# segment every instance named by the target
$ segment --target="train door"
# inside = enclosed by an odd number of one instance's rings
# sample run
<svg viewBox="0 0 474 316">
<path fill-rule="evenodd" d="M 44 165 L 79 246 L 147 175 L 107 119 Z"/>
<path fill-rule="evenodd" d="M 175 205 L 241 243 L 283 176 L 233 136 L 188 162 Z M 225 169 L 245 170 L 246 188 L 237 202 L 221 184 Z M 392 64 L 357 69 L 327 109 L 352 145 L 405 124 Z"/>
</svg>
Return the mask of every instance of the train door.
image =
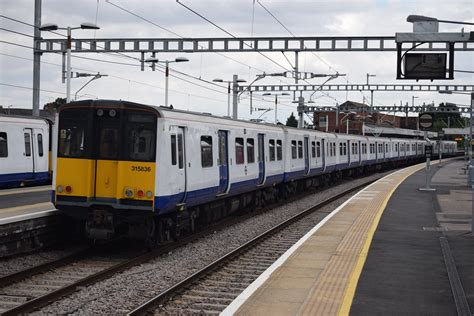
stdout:
<svg viewBox="0 0 474 316">
<path fill-rule="evenodd" d="M 172 192 L 175 194 L 180 194 L 180 197 L 178 203 L 182 203 L 185 199 L 186 189 L 186 167 L 185 144 L 185 137 L 184 128 L 176 126 L 171 126 L 170 130 L 171 134 L 171 150 L 175 152 L 172 154 L 172 158 L 171 173 L 173 178 L 173 182 L 169 182 L 173 185 Z"/>
<path fill-rule="evenodd" d="M 358 145 L 357 149 L 359 160 L 359 166 L 362 162 L 362 154 L 361 141 L 358 141 Z"/>
<path fill-rule="evenodd" d="M 306 175 L 309 173 L 310 169 L 309 152 L 309 139 L 306 135 L 304 138 L 304 161 L 305 165 L 304 174 Z"/>
<path fill-rule="evenodd" d="M 375 142 L 375 160 L 377 163 L 378 159 L 378 144 L 379 143 Z"/>
<path fill-rule="evenodd" d="M 326 154 L 325 139 L 322 138 L 321 141 L 321 149 L 322 167 L 322 171 L 324 172 L 326 168 Z"/>
<path fill-rule="evenodd" d="M 31 128 L 27 128 L 25 129 L 24 130 L 24 144 L 25 148 L 24 152 L 24 156 L 26 164 L 25 167 L 25 171 L 28 172 L 34 173 L 36 169 L 35 160 L 35 156 L 33 143 L 33 131 Z"/>
<path fill-rule="evenodd" d="M 347 140 L 347 152 L 348 166 L 350 166 L 351 162 L 351 149 L 352 149 L 350 145 L 351 145 L 349 140 Z"/>
<path fill-rule="evenodd" d="M 265 175 L 265 152 L 264 147 L 265 149 L 264 138 L 264 134 L 258 134 L 258 160 L 259 174 L 258 178 L 257 185 L 261 185 L 264 183 Z"/>
<path fill-rule="evenodd" d="M 94 141 L 95 147 L 95 179 L 94 194 L 97 199 L 116 199 L 117 186 L 120 152 L 120 119 L 117 113 L 113 116 L 108 116 L 102 115 L 97 117 L 95 123 L 95 137 Z"/>
<path fill-rule="evenodd" d="M 219 156 L 219 181 L 218 194 L 222 194 L 227 192 L 229 180 L 228 156 L 228 131 L 218 130 L 218 142 L 219 150 L 218 148 Z"/>
</svg>

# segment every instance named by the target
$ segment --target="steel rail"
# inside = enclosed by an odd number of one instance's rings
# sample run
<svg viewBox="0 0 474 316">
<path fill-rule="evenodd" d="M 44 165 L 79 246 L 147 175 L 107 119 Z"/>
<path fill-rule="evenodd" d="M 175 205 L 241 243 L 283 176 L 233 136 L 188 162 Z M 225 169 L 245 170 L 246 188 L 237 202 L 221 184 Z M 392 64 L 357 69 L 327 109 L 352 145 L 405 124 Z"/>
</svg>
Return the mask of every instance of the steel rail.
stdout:
<svg viewBox="0 0 474 316">
<path fill-rule="evenodd" d="M 330 197 L 284 221 L 274 227 L 269 229 L 256 237 L 211 263 L 202 269 L 165 290 L 127 314 L 130 316 L 143 315 L 147 313 L 178 293 L 183 290 L 202 277 L 212 272 L 221 266 L 226 262 L 231 260 L 274 235 L 295 222 L 315 212 L 321 208 L 353 192 L 365 187 L 381 178 L 382 176 L 377 179 L 368 181 Z"/>
</svg>

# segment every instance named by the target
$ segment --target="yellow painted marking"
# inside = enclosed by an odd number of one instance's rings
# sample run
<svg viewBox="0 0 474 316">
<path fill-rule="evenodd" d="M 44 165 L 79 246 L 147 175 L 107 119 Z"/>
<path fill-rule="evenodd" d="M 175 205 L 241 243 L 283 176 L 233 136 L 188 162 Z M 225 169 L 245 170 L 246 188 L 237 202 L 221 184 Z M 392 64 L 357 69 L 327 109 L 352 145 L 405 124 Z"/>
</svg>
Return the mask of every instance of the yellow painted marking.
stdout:
<svg viewBox="0 0 474 316">
<path fill-rule="evenodd" d="M 126 188 L 131 188 L 134 192 L 134 199 L 147 200 L 153 200 L 154 195 L 155 177 L 155 162 L 149 162 L 116 161 L 112 160 L 96 160 L 64 158 L 58 158 L 57 164 L 56 183 L 56 194 L 68 196 L 69 195 L 76 196 L 105 198 L 114 199 L 123 199 L 127 197 L 124 194 Z M 62 185 L 64 189 L 63 193 L 57 193 L 57 185 Z M 66 193 L 64 188 L 68 185 L 72 187 L 72 193 Z M 137 197 L 138 190 L 142 190 L 144 194 L 142 198 Z M 151 191 L 153 196 L 149 197 L 146 196 L 146 191 Z"/>
<path fill-rule="evenodd" d="M 56 194 L 68 196 L 69 195 L 75 196 L 92 197 L 94 190 L 94 175 L 95 161 L 87 159 L 65 158 L 57 158 L 56 179 Z M 62 185 L 64 191 L 61 193 L 57 193 L 57 186 Z M 72 192 L 69 194 L 65 192 L 66 186 L 71 186 Z"/>
<path fill-rule="evenodd" d="M 28 188 L 20 188 L 3 190 L 0 192 L 0 196 L 12 195 L 19 194 L 29 193 L 34 192 L 49 191 L 53 188 L 49 185 L 48 186 L 44 186 Z"/>
<path fill-rule="evenodd" d="M 111 198 L 115 199 L 117 194 L 117 174 L 119 169 L 118 167 L 119 161 L 97 160 L 96 183 L 96 197 L 107 198 Z"/>
<path fill-rule="evenodd" d="M 349 315 L 350 310 L 355 294 L 358 282 L 367 258 L 372 240 L 384 211 L 391 197 L 400 184 L 404 182 L 407 178 L 424 167 L 422 163 L 421 165 L 416 165 L 398 180 L 398 181 L 388 193 L 380 206 L 369 230 L 361 252 L 359 253 L 357 261 L 349 279 L 344 295 L 342 303 L 338 313 L 338 315 Z"/>
<path fill-rule="evenodd" d="M 152 162 L 142 162 L 120 161 L 118 165 L 117 180 L 116 198 L 121 199 L 125 198 L 124 191 L 126 187 L 133 189 L 135 194 L 133 199 L 148 200 L 153 200 L 155 184 L 155 167 L 156 163 Z M 143 198 L 138 198 L 136 194 L 138 190 L 142 190 L 144 194 Z M 151 198 L 146 197 L 146 192 L 149 191 L 153 193 Z"/>
</svg>

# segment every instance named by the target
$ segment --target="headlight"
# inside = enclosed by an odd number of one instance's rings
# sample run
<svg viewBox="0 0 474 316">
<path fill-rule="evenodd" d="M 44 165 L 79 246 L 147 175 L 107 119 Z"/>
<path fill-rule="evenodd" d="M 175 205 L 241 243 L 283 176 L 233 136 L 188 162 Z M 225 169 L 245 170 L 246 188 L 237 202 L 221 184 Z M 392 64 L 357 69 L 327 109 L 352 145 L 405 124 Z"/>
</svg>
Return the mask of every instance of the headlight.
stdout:
<svg viewBox="0 0 474 316">
<path fill-rule="evenodd" d="M 146 194 L 147 197 L 150 198 L 154 195 L 153 194 L 151 191 L 147 191 Z"/>
<path fill-rule="evenodd" d="M 57 186 L 57 191 L 58 193 L 62 193 L 63 191 L 63 187 L 60 185 Z"/>
<path fill-rule="evenodd" d="M 132 198 L 134 194 L 133 190 L 130 188 L 126 188 L 124 192 L 125 196 L 128 198 Z"/>
</svg>

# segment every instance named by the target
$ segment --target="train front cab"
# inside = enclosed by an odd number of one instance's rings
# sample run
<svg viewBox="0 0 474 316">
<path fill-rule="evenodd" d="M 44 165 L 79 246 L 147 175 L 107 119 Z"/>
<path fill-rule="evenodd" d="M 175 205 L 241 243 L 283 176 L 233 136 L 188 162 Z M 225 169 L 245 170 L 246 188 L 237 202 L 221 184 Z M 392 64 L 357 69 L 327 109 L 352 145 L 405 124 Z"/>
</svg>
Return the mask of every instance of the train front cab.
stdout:
<svg viewBox="0 0 474 316">
<path fill-rule="evenodd" d="M 119 233 L 132 233 L 120 229 L 136 229 L 139 234 L 153 228 L 146 227 L 154 224 L 153 218 L 156 159 L 157 112 L 153 108 L 120 101 L 82 101 L 69 104 L 61 108 L 59 115 L 57 158 L 56 162 L 54 202 L 57 208 L 76 218 L 84 220 L 86 236 L 92 239 L 107 239 Z"/>
</svg>

